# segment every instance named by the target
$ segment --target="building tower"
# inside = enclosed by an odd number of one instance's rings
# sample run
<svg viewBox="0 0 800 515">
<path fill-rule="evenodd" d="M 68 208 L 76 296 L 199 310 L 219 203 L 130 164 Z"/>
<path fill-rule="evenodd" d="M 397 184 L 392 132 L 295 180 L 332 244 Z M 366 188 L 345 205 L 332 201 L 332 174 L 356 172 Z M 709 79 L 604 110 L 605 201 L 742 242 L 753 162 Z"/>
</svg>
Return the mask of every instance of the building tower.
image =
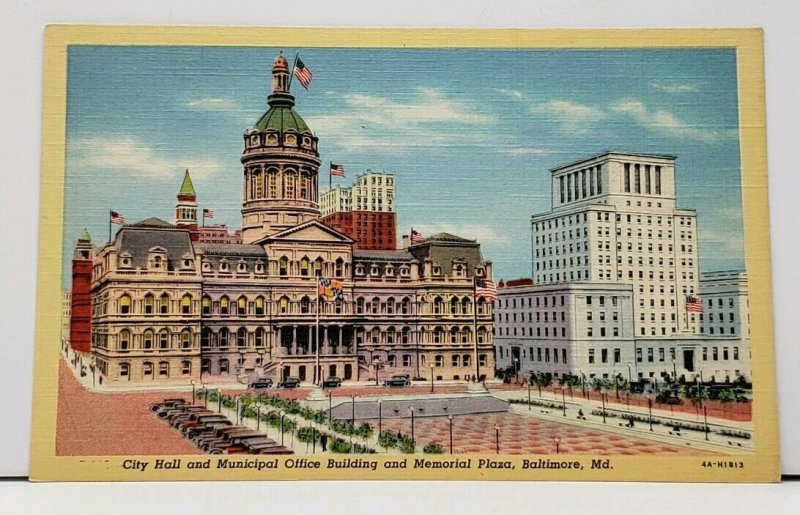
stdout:
<svg viewBox="0 0 800 515">
<path fill-rule="evenodd" d="M 176 225 L 184 227 L 197 227 L 197 210 L 196 193 L 191 180 L 188 169 L 185 172 L 181 187 L 177 196 L 176 211 Z"/>
<path fill-rule="evenodd" d="M 275 59 L 272 70 L 273 80 L 273 92 L 268 97 L 268 109 L 252 129 L 247 130 L 244 135 L 244 149 L 241 159 L 244 171 L 244 189 L 242 211 L 242 231 L 243 243 L 252 243 L 288 228 L 319 217 L 318 190 L 318 171 L 320 163 L 317 147 L 318 140 L 294 109 L 294 98 L 289 91 L 291 77 L 287 61 L 282 54 Z"/>
<path fill-rule="evenodd" d="M 91 333 L 92 311 L 91 288 L 92 279 L 93 257 L 94 251 L 88 231 L 84 230 L 83 234 L 78 239 L 72 261 L 72 280 L 70 326 L 70 344 L 73 350 L 81 352 L 91 352 Z"/>
</svg>

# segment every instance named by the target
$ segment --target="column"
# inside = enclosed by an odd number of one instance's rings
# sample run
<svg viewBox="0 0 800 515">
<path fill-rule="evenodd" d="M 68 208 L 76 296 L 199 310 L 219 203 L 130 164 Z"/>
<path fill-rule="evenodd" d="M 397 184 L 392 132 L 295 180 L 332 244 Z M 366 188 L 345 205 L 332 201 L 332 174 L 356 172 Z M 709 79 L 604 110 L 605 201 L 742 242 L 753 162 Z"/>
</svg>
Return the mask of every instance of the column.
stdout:
<svg viewBox="0 0 800 515">
<path fill-rule="evenodd" d="M 344 326 L 339 326 L 339 331 L 338 346 L 337 351 L 338 353 L 342 353 L 343 338 Z"/>
<path fill-rule="evenodd" d="M 308 326 L 308 343 L 307 352 L 313 354 L 316 352 L 316 345 L 319 343 L 314 341 L 316 335 L 314 333 L 314 326 Z"/>
<path fill-rule="evenodd" d="M 326 325 L 327 326 L 323 326 L 323 340 L 324 344 L 322 348 L 324 354 L 330 354 L 331 350 L 329 345 L 328 334 L 328 326 Z"/>
<path fill-rule="evenodd" d="M 292 348 L 291 354 L 296 356 L 297 352 L 297 326 L 293 325 L 292 328 L 292 337 L 291 350 Z"/>
</svg>

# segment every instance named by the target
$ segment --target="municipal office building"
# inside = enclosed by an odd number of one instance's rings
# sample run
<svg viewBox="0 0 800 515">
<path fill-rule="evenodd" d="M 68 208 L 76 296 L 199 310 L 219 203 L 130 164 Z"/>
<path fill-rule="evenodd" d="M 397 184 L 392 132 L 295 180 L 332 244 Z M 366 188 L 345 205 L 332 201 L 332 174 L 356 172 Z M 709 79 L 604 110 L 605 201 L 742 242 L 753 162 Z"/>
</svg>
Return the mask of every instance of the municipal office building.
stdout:
<svg viewBox="0 0 800 515">
<path fill-rule="evenodd" d="M 297 111 L 289 87 L 290 71 L 285 57 L 275 59 L 267 111 L 244 135 L 241 159 L 243 185 L 241 243 L 204 242 L 198 224 L 197 194 L 187 171 L 179 188 L 174 224 L 154 217 L 122 227 L 109 243 L 97 248 L 86 233 L 78 240 L 73 259 L 69 344 L 78 351 L 89 352 L 96 370 L 108 382 L 188 381 L 222 376 L 283 378 L 296 376 L 307 383 L 334 375 L 346 380 L 373 379 L 401 373 L 440 380 L 463 380 L 478 375 L 494 376 L 493 303 L 474 297 L 475 278 L 492 278 L 492 263 L 483 258 L 479 243 L 443 232 L 415 242 L 404 241 L 402 249 L 362 249 L 354 239 L 320 222 L 318 141 Z M 318 286 L 322 278 L 340 282 L 343 294 L 338 301 L 318 301 Z"/>
</svg>

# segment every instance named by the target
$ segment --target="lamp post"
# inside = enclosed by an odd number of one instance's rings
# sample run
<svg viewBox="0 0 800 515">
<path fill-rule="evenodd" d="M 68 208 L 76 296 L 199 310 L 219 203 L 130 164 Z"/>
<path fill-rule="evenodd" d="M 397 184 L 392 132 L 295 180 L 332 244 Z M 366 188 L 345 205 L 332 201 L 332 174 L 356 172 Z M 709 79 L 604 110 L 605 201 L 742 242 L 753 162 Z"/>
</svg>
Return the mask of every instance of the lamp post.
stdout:
<svg viewBox="0 0 800 515">
<path fill-rule="evenodd" d="M 430 365 L 431 377 L 431 387 L 430 392 L 433 393 L 434 391 L 434 363 L 431 363 Z"/>
<path fill-rule="evenodd" d="M 415 443 L 414 422 L 414 410 L 413 406 L 409 406 L 408 411 L 409 409 L 411 420 L 411 436 L 412 444 L 415 450 Z"/>
<path fill-rule="evenodd" d="M 677 383 L 676 363 L 676 360 L 673 359 L 672 361 L 673 371 L 673 382 L 676 383 Z"/>
<path fill-rule="evenodd" d="M 240 412 L 239 408 L 240 404 L 240 400 L 239 396 L 235 396 L 235 403 L 234 407 L 236 414 L 236 424 L 239 425 L 240 423 Z"/>
<path fill-rule="evenodd" d="M 701 391 L 700 381 L 699 376 L 696 376 L 695 380 L 696 384 L 696 393 L 699 404 L 700 407 L 704 407 L 703 405 Z"/>
<path fill-rule="evenodd" d="M 285 445 L 284 444 L 284 425 L 283 421 L 286 414 L 282 409 L 280 412 L 280 424 L 281 442 L 281 446 Z"/>
<path fill-rule="evenodd" d="M 374 358 L 373 362 L 375 369 L 375 385 L 379 387 L 379 377 L 380 359 L 378 358 Z"/>
<path fill-rule="evenodd" d="M 221 413 L 222 397 L 221 388 L 217 388 L 218 398 L 218 413 Z"/>
<path fill-rule="evenodd" d="M 708 441 L 709 439 L 709 429 L 707 419 L 707 407 L 705 406 L 703 407 L 704 415 L 704 426 L 705 440 Z"/>
<path fill-rule="evenodd" d="M 563 386 L 561 387 L 562 393 L 562 400 L 563 416 L 566 417 L 566 411 L 565 394 Z"/>
<path fill-rule="evenodd" d="M 196 401 L 196 383 L 194 379 L 193 378 L 190 382 L 192 387 L 192 404 L 194 405 Z"/>
<path fill-rule="evenodd" d="M 560 446 L 561 438 L 558 436 L 556 436 L 552 438 L 554 442 L 556 447 L 556 454 L 558 455 L 560 452 Z"/>
<path fill-rule="evenodd" d="M 201 383 L 201 388 L 203 392 L 204 402 L 204 408 L 208 408 L 208 394 L 206 386 L 204 383 Z"/>
<path fill-rule="evenodd" d="M 519 358 L 516 357 L 513 359 L 514 363 L 515 379 L 515 383 L 518 383 L 519 377 Z"/>
<path fill-rule="evenodd" d="M 377 402 L 378 406 L 378 435 L 380 438 L 380 436 L 382 432 L 382 400 L 378 398 Z"/>
<path fill-rule="evenodd" d="M 652 408 L 653 402 L 652 398 L 648 398 L 649 421 L 649 427 L 651 432 L 653 431 L 652 412 Z"/>
<path fill-rule="evenodd" d="M 603 422 L 605 425 L 606 421 L 605 401 L 606 395 L 606 391 L 605 387 L 602 387 L 600 391 L 601 395 L 602 414 L 603 418 Z"/>
<path fill-rule="evenodd" d="M 495 428 L 496 444 L 496 454 L 499 454 L 500 449 L 499 432 L 499 426 L 495 423 L 494 430 Z"/>
<path fill-rule="evenodd" d="M 96 377 L 96 361 L 94 357 L 93 356 L 90 362 L 90 370 L 92 374 L 93 388 L 97 385 L 95 385 Z"/>
<path fill-rule="evenodd" d="M 449 425 L 449 447 L 450 453 L 452 456 L 453 452 L 453 416 L 452 414 L 448 414 L 447 419 L 448 417 Z"/>
<path fill-rule="evenodd" d="M 531 382 L 532 381 L 528 380 L 527 388 L 528 398 L 528 410 L 531 410 Z"/>
<path fill-rule="evenodd" d="M 257 424 L 256 431 L 260 430 L 260 413 L 261 405 L 260 401 L 256 401 L 255 405 L 257 416 Z"/>
<path fill-rule="evenodd" d="M 581 380 L 581 384 L 583 396 L 588 399 L 585 385 L 586 379 L 585 373 L 581 371 L 579 371 L 581 375 L 582 379 Z"/>
<path fill-rule="evenodd" d="M 332 411 L 332 392 L 330 389 L 328 392 L 329 403 L 328 420 L 328 429 L 331 429 Z"/>
</svg>

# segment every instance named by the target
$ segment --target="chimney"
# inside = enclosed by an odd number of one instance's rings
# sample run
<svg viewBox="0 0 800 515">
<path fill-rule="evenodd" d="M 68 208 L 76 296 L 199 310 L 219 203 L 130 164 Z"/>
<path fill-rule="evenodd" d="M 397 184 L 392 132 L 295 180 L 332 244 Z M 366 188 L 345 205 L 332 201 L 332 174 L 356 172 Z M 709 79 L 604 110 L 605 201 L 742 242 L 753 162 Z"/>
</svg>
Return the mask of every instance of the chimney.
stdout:
<svg viewBox="0 0 800 515">
<path fill-rule="evenodd" d="M 402 250 L 407 250 L 409 246 L 410 242 L 410 239 L 409 235 L 402 235 Z"/>
</svg>

